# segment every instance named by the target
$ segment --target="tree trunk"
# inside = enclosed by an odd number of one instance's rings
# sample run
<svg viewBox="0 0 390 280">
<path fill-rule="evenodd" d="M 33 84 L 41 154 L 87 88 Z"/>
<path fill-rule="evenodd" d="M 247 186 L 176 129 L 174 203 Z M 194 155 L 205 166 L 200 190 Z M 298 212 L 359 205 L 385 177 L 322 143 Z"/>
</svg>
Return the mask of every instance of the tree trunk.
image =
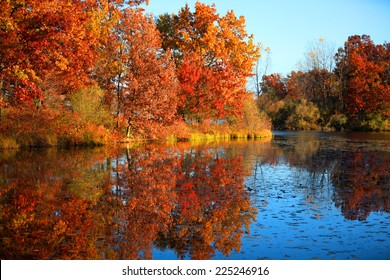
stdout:
<svg viewBox="0 0 390 280">
<path fill-rule="evenodd" d="M 128 119 L 128 125 L 126 131 L 126 138 L 129 139 L 131 134 L 131 121 L 132 120 Z"/>
</svg>

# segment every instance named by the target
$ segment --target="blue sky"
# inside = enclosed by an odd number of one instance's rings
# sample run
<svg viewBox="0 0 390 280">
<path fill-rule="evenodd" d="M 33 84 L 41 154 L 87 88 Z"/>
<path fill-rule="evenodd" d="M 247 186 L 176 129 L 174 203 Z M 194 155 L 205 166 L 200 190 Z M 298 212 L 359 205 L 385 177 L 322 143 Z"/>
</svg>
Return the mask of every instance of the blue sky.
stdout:
<svg viewBox="0 0 390 280">
<path fill-rule="evenodd" d="M 237 16 L 242 15 L 246 18 L 247 33 L 254 34 L 256 41 L 271 49 L 271 68 L 269 73 L 274 72 L 285 74 L 297 69 L 297 62 L 302 59 L 309 44 L 321 37 L 330 43 L 334 44 L 336 49 L 342 47 L 348 36 L 365 34 L 370 35 L 375 44 L 390 42 L 390 0 L 327 0 L 323 1 L 307 0 L 267 0 L 217 0 L 211 1 L 205 0 L 200 2 L 207 4 L 215 3 L 219 14 L 223 15 L 229 10 L 233 9 Z M 146 10 L 155 15 L 166 13 L 177 13 L 187 2 L 193 11 L 196 0 L 151 0 Z"/>
</svg>

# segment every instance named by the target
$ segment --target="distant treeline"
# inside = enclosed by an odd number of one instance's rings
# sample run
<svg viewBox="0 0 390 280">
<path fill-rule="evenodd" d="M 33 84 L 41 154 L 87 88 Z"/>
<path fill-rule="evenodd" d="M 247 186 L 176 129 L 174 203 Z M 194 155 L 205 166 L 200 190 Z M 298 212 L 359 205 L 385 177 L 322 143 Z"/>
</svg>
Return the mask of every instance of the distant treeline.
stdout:
<svg viewBox="0 0 390 280">
<path fill-rule="evenodd" d="M 263 75 L 260 86 L 259 97 L 257 101 L 261 110 L 265 111 L 272 120 L 273 127 L 279 129 L 304 130 L 308 129 L 365 130 L 371 131 L 384 130 L 390 131 L 390 43 L 376 45 L 368 35 L 356 35 L 348 38 L 343 48 L 339 48 L 337 52 L 332 52 L 332 47 L 322 39 L 312 45 L 306 53 L 305 60 L 301 65 L 301 71 L 291 72 L 286 78 L 278 74 Z"/>
</svg>

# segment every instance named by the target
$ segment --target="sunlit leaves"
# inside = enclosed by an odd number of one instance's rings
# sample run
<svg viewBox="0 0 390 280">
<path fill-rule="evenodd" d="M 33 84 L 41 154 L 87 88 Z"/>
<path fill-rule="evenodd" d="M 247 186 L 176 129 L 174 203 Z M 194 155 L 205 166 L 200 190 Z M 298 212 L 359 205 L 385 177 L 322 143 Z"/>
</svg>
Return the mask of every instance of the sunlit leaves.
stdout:
<svg viewBox="0 0 390 280">
<path fill-rule="evenodd" d="M 342 92 L 345 102 L 344 102 L 346 114 L 349 116 L 354 126 L 362 125 L 366 120 L 377 114 L 388 117 L 389 113 L 388 109 L 390 105 L 390 86 L 387 81 L 386 72 L 390 65 L 388 44 L 380 45 L 375 45 L 369 36 L 364 35 L 362 36 L 351 36 L 345 44 L 344 48 L 339 50 L 336 56 L 337 60 L 337 65 L 336 72 L 342 83 Z"/>
<path fill-rule="evenodd" d="M 173 57 L 178 68 L 178 74 L 182 89 L 180 97 L 179 113 L 187 120 L 203 121 L 207 119 L 214 119 L 242 115 L 243 101 L 248 97 L 245 90 L 246 80 L 251 74 L 253 65 L 259 55 L 259 49 L 253 44 L 253 38 L 246 33 L 244 16 L 237 18 L 232 10 L 224 16 L 217 14 L 215 6 L 210 6 L 197 2 L 195 6 L 195 12 L 191 11 L 188 5 L 182 8 L 177 15 L 161 15 L 156 23 L 161 35 L 164 49 L 171 49 Z"/>
<path fill-rule="evenodd" d="M 276 74 L 265 75 L 262 77 L 261 88 L 263 93 L 269 95 L 278 100 L 282 99 L 286 97 L 288 92 L 286 81 L 282 78 L 280 74 L 276 73 Z"/>
<path fill-rule="evenodd" d="M 94 51 L 93 47 L 96 41 L 96 34 L 89 28 L 91 21 L 92 12 L 90 2 L 80 1 L 31 1 L 2 1 L 2 19 L 6 27 L 1 29 L 1 52 L 0 56 L 2 61 L 0 76 L 2 83 L 2 91 L 7 93 L 6 95 L 10 102 L 19 102 L 19 98 L 13 98 L 14 89 L 20 88 L 19 93 L 24 89 L 29 92 L 32 86 L 42 91 L 47 91 L 49 87 L 51 93 L 60 94 L 67 93 L 89 82 L 88 69 L 92 64 L 94 57 Z M 28 97 L 32 100 L 36 100 L 35 96 L 24 95 L 24 100 Z M 24 82 L 27 78 L 29 82 Z"/>
<path fill-rule="evenodd" d="M 31 0 L 25 1 L 4 1 L 0 17 L 1 22 L 0 77 L 1 107 L 25 107 L 39 111 L 44 107 L 56 110 L 73 110 L 68 98 L 81 91 L 99 87 L 105 93 L 101 106 L 110 111 L 109 119 L 116 118 L 116 131 L 129 138 L 155 138 L 160 136 L 163 128 L 178 120 L 178 114 L 185 121 L 196 122 L 243 116 L 243 102 L 250 97 L 245 88 L 254 63 L 259 58 L 259 49 L 253 44 L 253 37 L 246 34 L 244 17 L 237 17 L 232 10 L 224 16 L 219 15 L 215 6 L 197 2 L 193 12 L 186 4 L 177 15 L 165 15 L 160 17 L 157 28 L 151 15 L 147 15 L 140 5 L 150 3 L 144 0 L 121 1 L 72 0 L 44 1 Z"/>
<path fill-rule="evenodd" d="M 153 138 L 161 127 L 172 122 L 176 112 L 176 92 L 177 84 L 173 65 L 169 58 L 169 56 L 160 52 L 160 47 L 161 43 L 153 21 L 151 17 L 143 14 L 142 10 L 128 9 L 123 11 L 122 18 L 118 25 L 119 35 L 120 51 L 117 58 L 120 62 L 117 80 L 118 107 L 128 121 L 129 128 L 134 132 Z"/>
</svg>

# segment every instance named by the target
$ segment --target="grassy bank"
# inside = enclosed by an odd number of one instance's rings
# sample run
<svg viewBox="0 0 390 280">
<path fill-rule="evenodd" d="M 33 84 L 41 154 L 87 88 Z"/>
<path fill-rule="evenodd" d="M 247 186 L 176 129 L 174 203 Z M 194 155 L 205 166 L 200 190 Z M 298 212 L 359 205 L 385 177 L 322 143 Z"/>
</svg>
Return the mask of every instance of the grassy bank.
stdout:
<svg viewBox="0 0 390 280">
<path fill-rule="evenodd" d="M 175 142 L 213 142 L 222 140 L 245 139 L 256 139 L 272 137 L 272 133 L 269 128 L 262 125 L 265 122 L 261 122 L 254 128 L 250 129 L 250 127 L 244 128 L 242 124 L 229 125 L 228 123 L 220 124 L 210 124 L 205 123 L 201 124 L 188 124 L 180 122 L 173 125 L 166 130 L 164 135 L 163 133 L 160 139 L 170 143 Z"/>
<path fill-rule="evenodd" d="M 29 135 L 25 134 L 23 138 L 5 136 L 1 135 L 0 138 L 0 150 L 39 147 L 51 147 L 56 146 L 60 147 L 83 146 L 114 146 L 121 143 L 127 142 L 148 141 L 147 139 L 127 140 L 129 139 L 119 138 L 114 135 L 110 135 L 108 131 L 105 136 L 97 136 L 88 132 L 82 133 L 81 131 L 78 139 L 73 139 L 70 134 L 66 136 L 52 135 Z M 269 130 L 256 131 L 258 132 L 246 131 L 240 131 L 236 132 L 232 131 L 227 133 L 218 132 L 214 133 L 208 133 L 194 132 L 184 136 L 169 135 L 168 137 L 159 139 L 156 141 L 163 141 L 167 143 L 184 142 L 188 142 L 192 143 L 197 142 L 208 142 L 227 141 L 237 139 L 259 139 L 272 137 L 272 132 Z M 111 138 L 111 142 L 107 140 Z"/>
<path fill-rule="evenodd" d="M 264 131 L 251 132 L 253 131 L 238 131 L 236 132 L 232 131 L 228 133 L 211 133 L 213 134 L 208 133 L 204 134 L 205 133 L 192 133 L 188 139 L 186 139 L 190 142 L 201 141 L 207 140 L 208 141 L 221 140 L 242 139 L 258 139 L 263 138 L 272 137 L 272 135 L 271 131 L 267 130 L 262 130 Z"/>
</svg>

